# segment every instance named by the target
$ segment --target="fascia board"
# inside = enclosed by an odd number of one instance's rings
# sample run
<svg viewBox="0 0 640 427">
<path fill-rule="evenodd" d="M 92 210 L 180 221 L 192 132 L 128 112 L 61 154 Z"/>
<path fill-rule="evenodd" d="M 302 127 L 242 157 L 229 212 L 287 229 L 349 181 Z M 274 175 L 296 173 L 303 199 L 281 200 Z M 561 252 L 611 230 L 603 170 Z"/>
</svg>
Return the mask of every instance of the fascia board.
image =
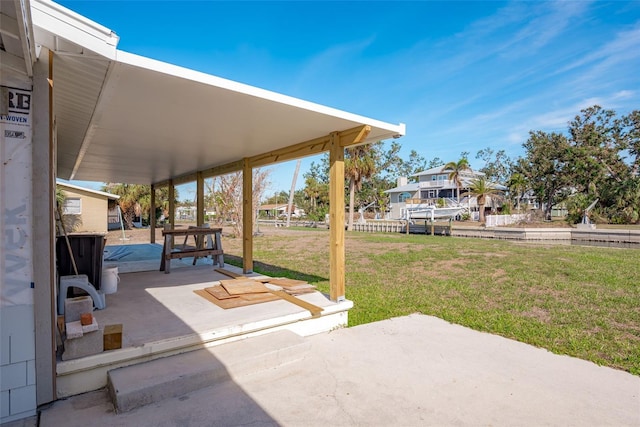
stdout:
<svg viewBox="0 0 640 427">
<path fill-rule="evenodd" d="M 48 0 L 31 0 L 31 13 L 34 26 L 46 31 L 54 35 L 65 39 L 70 42 L 111 59 L 114 59 L 116 55 L 116 47 L 120 38 L 111 30 L 58 4 Z M 46 46 L 50 49 L 55 51 L 55 46 Z"/>
</svg>

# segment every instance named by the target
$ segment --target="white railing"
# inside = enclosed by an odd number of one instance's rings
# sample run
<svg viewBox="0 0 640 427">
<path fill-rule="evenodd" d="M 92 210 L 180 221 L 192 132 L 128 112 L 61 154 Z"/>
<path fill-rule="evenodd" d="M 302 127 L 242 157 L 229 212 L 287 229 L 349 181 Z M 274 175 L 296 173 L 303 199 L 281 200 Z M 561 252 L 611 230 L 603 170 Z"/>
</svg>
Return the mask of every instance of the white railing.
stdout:
<svg viewBox="0 0 640 427">
<path fill-rule="evenodd" d="M 406 229 L 406 221 L 395 221 L 377 220 L 372 221 L 368 221 L 364 223 L 353 223 L 353 231 L 368 232 L 378 232 L 397 233 L 401 232 Z"/>
<path fill-rule="evenodd" d="M 527 220 L 529 216 L 528 214 L 512 214 L 510 215 L 487 215 L 485 218 L 485 223 L 486 227 L 493 227 L 509 225 L 518 223 Z"/>
<path fill-rule="evenodd" d="M 419 187 L 420 189 L 427 188 L 441 188 L 446 186 L 449 187 L 455 187 L 456 186 L 454 181 L 450 180 L 430 180 L 428 181 L 420 181 L 419 183 Z"/>
</svg>

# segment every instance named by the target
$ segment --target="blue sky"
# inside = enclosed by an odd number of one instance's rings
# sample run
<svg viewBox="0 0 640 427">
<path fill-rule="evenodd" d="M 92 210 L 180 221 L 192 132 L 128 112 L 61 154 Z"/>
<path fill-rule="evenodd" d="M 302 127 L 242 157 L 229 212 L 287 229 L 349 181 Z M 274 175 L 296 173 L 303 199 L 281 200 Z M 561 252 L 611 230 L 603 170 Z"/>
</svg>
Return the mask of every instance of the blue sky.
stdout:
<svg viewBox="0 0 640 427">
<path fill-rule="evenodd" d="M 303 1 L 270 2 L 168 1 L 64 1 L 59 3 L 115 31 L 120 37 L 119 49 L 149 57 L 388 122 L 407 124 L 407 135 L 399 140 L 406 156 L 413 148 L 428 160 L 437 157 L 445 161 L 458 160 L 462 151 L 470 152 L 471 165 L 478 169 L 483 165 L 474 157 L 479 149 L 505 150 L 510 157 L 519 157 L 530 130 L 561 131 L 582 108 L 597 104 L 624 114 L 640 107 L 640 1 L 499 2 Z M 295 161 L 272 169 L 270 191 L 289 190 Z M 303 187 L 302 175 L 313 159 L 306 159 L 303 164 L 297 187 Z"/>
</svg>

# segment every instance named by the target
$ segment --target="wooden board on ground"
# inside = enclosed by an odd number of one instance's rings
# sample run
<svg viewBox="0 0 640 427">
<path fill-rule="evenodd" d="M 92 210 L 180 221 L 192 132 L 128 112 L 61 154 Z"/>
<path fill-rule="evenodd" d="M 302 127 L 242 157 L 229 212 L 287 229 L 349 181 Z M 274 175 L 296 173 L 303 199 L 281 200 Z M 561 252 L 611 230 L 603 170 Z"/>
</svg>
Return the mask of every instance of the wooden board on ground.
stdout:
<svg viewBox="0 0 640 427">
<path fill-rule="evenodd" d="M 231 271 L 223 268 L 217 268 L 213 270 L 229 277 L 236 278 L 245 278 L 246 276 Z"/>
<path fill-rule="evenodd" d="M 273 297 L 275 296 L 268 292 L 264 293 L 242 294 L 237 297 L 246 301 L 259 302 L 266 302 L 275 300 L 280 298 L 275 298 Z"/>
<path fill-rule="evenodd" d="M 203 289 L 201 290 L 194 290 L 193 292 L 198 295 L 202 297 L 215 304 L 221 308 L 228 309 L 247 306 L 264 302 L 270 301 L 274 301 L 280 299 L 278 296 L 274 295 L 265 294 L 271 299 L 267 300 L 261 300 L 251 301 L 245 300 L 239 297 L 234 297 L 226 299 L 218 299 Z"/>
<path fill-rule="evenodd" d="M 226 289 L 229 294 L 233 295 L 237 295 L 255 293 L 264 293 L 268 292 L 267 287 L 262 283 L 249 279 L 235 279 L 231 280 L 221 280 L 220 282 L 222 286 Z"/>
<path fill-rule="evenodd" d="M 269 283 L 286 288 L 294 286 L 296 286 L 308 284 L 308 282 L 304 281 L 287 278 L 272 278 L 274 279 L 269 279 Z"/>
<path fill-rule="evenodd" d="M 193 292 L 224 309 L 236 308 L 255 304 L 283 299 L 307 310 L 311 312 L 312 317 L 318 317 L 322 313 L 323 309 L 315 305 L 299 299 L 282 291 L 269 290 L 267 294 L 248 294 L 240 296 L 231 296 L 221 299 L 215 297 L 214 294 L 220 292 L 221 286 L 216 286 L 194 291 Z"/>
<path fill-rule="evenodd" d="M 284 291 L 291 295 L 299 295 L 311 293 L 316 292 L 316 287 L 312 286 L 308 287 L 302 288 L 292 288 L 284 289 Z"/>
<path fill-rule="evenodd" d="M 218 299 L 221 299 L 236 298 L 236 296 L 230 295 L 223 286 L 219 285 L 211 287 L 205 288 L 205 291 L 212 295 L 213 296 Z"/>
<path fill-rule="evenodd" d="M 295 296 L 290 295 L 283 291 L 278 291 L 270 290 L 269 292 L 286 300 L 311 312 L 313 318 L 319 317 L 323 310 L 323 308 L 295 297 Z"/>
</svg>

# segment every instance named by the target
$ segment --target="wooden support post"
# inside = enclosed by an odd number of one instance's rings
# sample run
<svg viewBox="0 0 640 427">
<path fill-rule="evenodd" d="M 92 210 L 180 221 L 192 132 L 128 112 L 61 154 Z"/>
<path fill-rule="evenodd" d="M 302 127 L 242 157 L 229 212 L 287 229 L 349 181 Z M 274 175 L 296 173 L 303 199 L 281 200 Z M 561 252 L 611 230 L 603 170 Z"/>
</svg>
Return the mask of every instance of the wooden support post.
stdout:
<svg viewBox="0 0 640 427">
<path fill-rule="evenodd" d="M 431 221 L 431 235 L 434 236 L 435 234 L 435 228 L 434 219 L 429 220 Z"/>
<path fill-rule="evenodd" d="M 151 184 L 150 188 L 150 222 L 149 220 L 150 228 L 150 243 L 155 243 L 156 219 L 156 188 L 154 184 Z"/>
<path fill-rule="evenodd" d="M 252 167 L 249 159 L 245 157 L 243 167 L 243 273 L 251 273 L 253 270 L 253 205 L 252 201 L 253 197 L 253 190 Z"/>
<path fill-rule="evenodd" d="M 329 158 L 330 164 L 330 239 L 330 300 L 337 302 L 345 299 L 345 249 L 344 244 L 345 230 L 344 177 L 344 147 L 339 143 L 339 139 L 337 133 L 332 133 L 330 140 L 330 154 Z"/>
<path fill-rule="evenodd" d="M 196 220 L 198 226 L 203 226 L 205 218 L 204 211 L 204 180 L 202 172 L 198 172 L 196 180 L 196 195 L 197 199 L 196 203 L 197 209 Z"/>
<path fill-rule="evenodd" d="M 24 203 L 31 203 L 33 208 L 32 228 L 26 230 L 34 233 L 28 237 L 34 239 L 32 248 L 33 266 L 31 282 L 34 314 L 32 318 L 35 323 L 34 333 L 35 339 L 35 365 L 32 365 L 34 394 L 34 404 L 40 405 L 56 399 L 56 354 L 55 290 L 57 286 L 55 260 L 55 205 L 55 145 L 53 96 L 53 52 L 49 51 L 47 60 L 46 48 L 43 48 L 40 60 L 33 65 L 33 91 L 31 96 L 32 132 L 31 156 L 33 161 L 31 175 L 32 197 L 25 199 Z M 8 227 L 6 237 L 3 243 L 2 251 L 17 240 L 12 242 L 11 235 Z M 2 259 L 3 276 L 12 269 L 11 263 L 4 264 Z M 6 349 L 9 355 L 9 348 L 3 347 L 3 364 Z M 3 344 L 8 343 L 9 337 L 4 341 L 4 323 L 3 325 Z M 2 209 L 2 215 L 11 215 Z M 16 232 L 23 227 L 15 225 Z M 2 254 L 3 258 L 12 256 Z M 3 151 L 5 142 L 1 142 Z M 3 415 L 6 407 L 2 407 Z M 0 288 L 4 286 L 3 281 Z"/>
<path fill-rule="evenodd" d="M 170 229 L 175 229 L 175 189 L 174 185 L 173 180 L 169 180 L 168 185 L 168 203 L 169 207 L 168 211 Z M 172 236 L 171 241 L 171 248 L 175 247 L 174 246 L 174 241 Z"/>
</svg>

